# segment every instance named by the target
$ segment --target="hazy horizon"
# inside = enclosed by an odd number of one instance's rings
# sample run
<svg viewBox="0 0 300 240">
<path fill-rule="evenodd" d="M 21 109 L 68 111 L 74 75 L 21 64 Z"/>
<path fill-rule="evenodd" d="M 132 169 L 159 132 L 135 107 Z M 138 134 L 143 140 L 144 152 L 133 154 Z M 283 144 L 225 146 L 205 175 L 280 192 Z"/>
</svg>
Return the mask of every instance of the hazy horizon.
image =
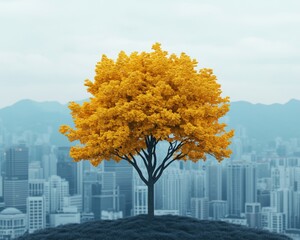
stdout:
<svg viewBox="0 0 300 240">
<path fill-rule="evenodd" d="M 17 103 L 23 101 L 31 101 L 39 103 L 43 103 L 54 102 L 64 105 L 66 105 L 70 102 L 73 101 L 78 102 L 83 101 L 89 98 L 83 99 L 76 99 L 65 102 L 60 101 L 53 99 L 55 100 L 38 100 L 27 98 L 23 98 L 25 99 L 20 99 L 16 101 L 11 104 L 10 104 L 3 106 L 2 106 L 0 102 L 0 109 L 12 106 Z M 262 103 L 258 102 L 254 103 L 250 101 L 245 100 L 241 100 L 231 101 L 232 102 L 246 102 L 252 104 L 260 104 L 268 106 L 271 105 L 275 104 L 279 104 L 283 105 L 288 103 L 289 102 L 294 100 L 299 101 L 300 101 L 300 97 L 299 99 L 293 98 L 292 98 L 282 103 L 275 102 L 273 103 Z"/>
</svg>

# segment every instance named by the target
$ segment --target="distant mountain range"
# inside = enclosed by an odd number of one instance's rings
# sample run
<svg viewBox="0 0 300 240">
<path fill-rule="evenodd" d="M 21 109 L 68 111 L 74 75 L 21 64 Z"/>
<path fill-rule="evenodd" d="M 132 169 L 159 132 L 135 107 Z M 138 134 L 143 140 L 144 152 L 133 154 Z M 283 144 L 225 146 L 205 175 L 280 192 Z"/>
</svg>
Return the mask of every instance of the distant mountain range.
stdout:
<svg viewBox="0 0 300 240">
<path fill-rule="evenodd" d="M 248 102 L 241 101 L 237 102 L 232 102 L 230 112 L 228 113 L 229 119 L 229 126 L 232 128 L 237 129 L 239 125 L 241 125 L 246 128 L 247 134 L 250 137 L 255 138 L 259 140 L 266 141 L 272 140 L 277 137 L 281 137 L 285 139 L 300 137 L 300 101 L 293 99 L 285 104 L 273 104 L 269 105 L 259 104 L 252 104 Z"/>
<path fill-rule="evenodd" d="M 300 138 L 300 101 L 294 99 L 285 104 L 274 104 L 270 105 L 258 104 L 252 104 L 248 102 L 240 101 L 231 103 L 230 111 L 227 115 L 227 121 L 230 129 L 239 129 L 242 127 L 246 130 L 247 136 L 264 142 L 272 140 L 277 137 L 281 137 L 285 139 L 292 138 Z M 28 130 L 38 134 L 52 132 L 50 140 L 53 144 L 60 145 L 69 145 L 68 140 L 58 132 L 60 124 L 67 124 L 72 125 L 72 121 L 69 110 L 66 104 L 61 104 L 57 102 L 38 102 L 30 100 L 22 100 L 10 106 L 0 109 L 0 130 L 3 126 L 8 132 L 15 133 L 21 133 Z"/>
</svg>

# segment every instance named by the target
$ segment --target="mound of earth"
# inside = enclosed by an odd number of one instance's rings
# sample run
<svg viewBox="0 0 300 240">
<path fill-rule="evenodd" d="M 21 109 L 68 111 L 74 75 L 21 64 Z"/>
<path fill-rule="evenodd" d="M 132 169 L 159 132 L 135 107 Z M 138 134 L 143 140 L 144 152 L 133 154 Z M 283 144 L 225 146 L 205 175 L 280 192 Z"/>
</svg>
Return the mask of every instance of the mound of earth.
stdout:
<svg viewBox="0 0 300 240">
<path fill-rule="evenodd" d="M 200 220 L 192 218 L 179 216 L 155 216 L 151 221 L 144 215 L 131 217 L 115 220 L 104 220 L 75 224 L 64 225 L 54 228 L 49 228 L 41 230 L 32 234 L 27 234 L 17 239 L 22 240 L 75 240 L 130 240 L 197 240 L 202 239 L 209 240 L 224 239 L 229 240 L 233 239 L 246 240 L 279 240 L 290 239 L 289 237 L 262 230 L 253 229 L 220 221 L 214 221 Z"/>
</svg>

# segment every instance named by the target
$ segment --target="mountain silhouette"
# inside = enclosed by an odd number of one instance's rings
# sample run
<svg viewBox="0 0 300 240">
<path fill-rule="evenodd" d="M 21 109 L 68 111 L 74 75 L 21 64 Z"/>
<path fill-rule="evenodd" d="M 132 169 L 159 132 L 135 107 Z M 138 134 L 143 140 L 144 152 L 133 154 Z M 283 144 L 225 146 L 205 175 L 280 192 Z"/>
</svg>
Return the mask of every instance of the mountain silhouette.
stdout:
<svg viewBox="0 0 300 240">
<path fill-rule="evenodd" d="M 259 104 L 252 104 L 248 102 L 239 101 L 231 103 L 230 111 L 228 114 L 230 127 L 236 129 L 240 126 L 244 127 L 247 132 L 247 136 L 251 138 L 255 138 L 260 141 L 264 142 L 268 141 L 273 140 L 277 137 L 282 137 L 283 139 L 296 138 L 300 138 L 300 128 L 299 124 L 300 114 L 300 101 L 293 99 L 285 104 L 273 104 L 269 105 Z"/>
<path fill-rule="evenodd" d="M 299 124 L 300 116 L 300 101 L 293 99 L 285 104 L 273 104 L 269 105 L 261 104 L 254 104 L 244 101 L 232 102 L 226 118 L 230 129 L 236 129 L 243 127 L 246 131 L 248 137 L 255 138 L 261 142 L 265 142 L 273 140 L 277 137 L 282 137 L 283 139 L 296 138 L 300 138 L 300 128 Z M 38 102 L 31 100 L 22 100 L 10 106 L 0 109 L 0 127 L 10 133 L 21 134 L 25 131 L 30 131 L 35 134 L 51 133 L 50 140 L 52 144 L 59 145 L 70 145 L 67 139 L 58 132 L 59 126 L 63 124 L 73 125 L 71 116 L 67 104 L 62 104 L 54 101 L 42 102 Z M 85 102 L 82 99 L 79 103 Z"/>
</svg>

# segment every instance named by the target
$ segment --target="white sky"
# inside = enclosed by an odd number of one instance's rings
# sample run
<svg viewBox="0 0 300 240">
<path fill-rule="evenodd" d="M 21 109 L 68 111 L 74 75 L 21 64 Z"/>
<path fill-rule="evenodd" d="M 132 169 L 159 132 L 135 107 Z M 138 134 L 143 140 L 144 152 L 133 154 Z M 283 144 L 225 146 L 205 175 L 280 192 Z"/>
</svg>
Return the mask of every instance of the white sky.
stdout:
<svg viewBox="0 0 300 240">
<path fill-rule="evenodd" d="M 12 104 L 21 99 L 31 99 L 40 101 L 55 100 L 65 103 L 71 100 L 79 100 L 88 97 L 83 83 L 86 78 L 93 79 L 95 65 L 103 53 L 114 58 L 121 49 L 128 53 L 135 51 L 150 51 L 153 43 L 161 42 L 164 50 L 177 53 L 184 52 L 199 61 L 199 67 L 212 67 L 222 86 L 224 95 L 230 96 L 232 101 L 245 100 L 254 103 L 284 103 L 293 98 L 300 99 L 300 0 L 249 0 L 245 1 L 235 0 L 122 0 L 71 0 L 0 0 L 0 108 Z"/>
</svg>

